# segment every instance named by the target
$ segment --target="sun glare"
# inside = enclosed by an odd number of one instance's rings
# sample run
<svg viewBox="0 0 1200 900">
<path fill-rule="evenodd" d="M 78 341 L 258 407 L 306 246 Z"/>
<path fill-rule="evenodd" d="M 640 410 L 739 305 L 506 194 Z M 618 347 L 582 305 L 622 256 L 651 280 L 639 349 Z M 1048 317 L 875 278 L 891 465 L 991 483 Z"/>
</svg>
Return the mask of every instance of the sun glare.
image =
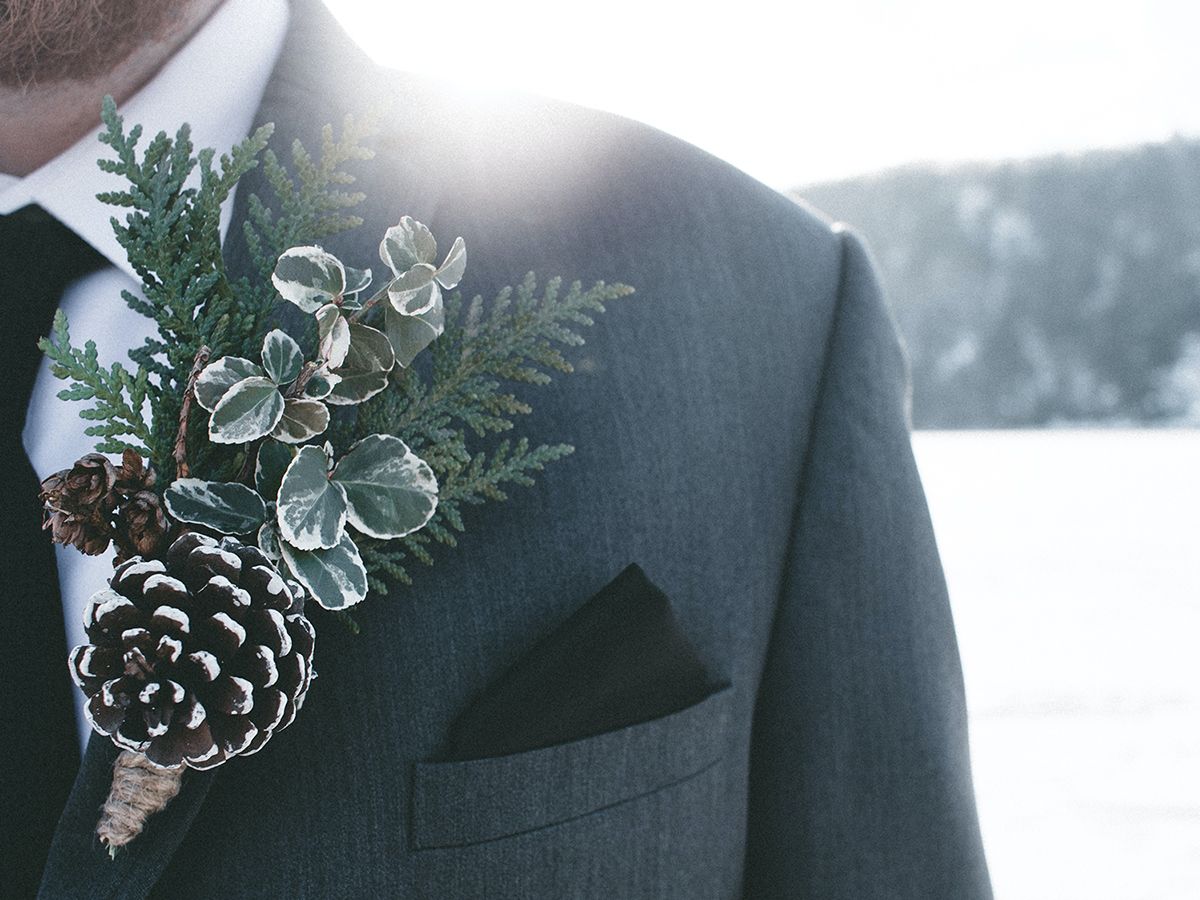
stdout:
<svg viewBox="0 0 1200 900">
<path fill-rule="evenodd" d="M 1135 4 L 1055 0 L 1024 0 L 986 5 L 937 0 L 898 5 L 876 1 L 853 4 L 779 4 L 766 0 L 744 0 L 734 9 L 668 0 L 616 0 L 590 5 L 528 0 L 499 3 L 457 2 L 414 26 L 414 11 L 406 4 L 365 0 L 326 0 L 335 14 L 376 60 L 400 68 L 433 73 L 474 86 L 524 89 L 635 117 L 698 144 L 779 188 L 855 174 L 913 160 L 1015 157 L 1167 138 L 1175 132 L 1200 132 L 1200 107 L 1192 95 L 1200 64 L 1182 36 L 1195 33 L 1200 17 L 1195 6 L 1171 0 Z"/>
<path fill-rule="evenodd" d="M 1016 157 L 1140 142 L 1200 131 L 1200 108 L 1190 90 L 1200 75 L 1200 60 L 1183 39 L 1200 24 L 1195 6 L 1164 0 L 1135 5 L 1075 0 L 1016 0 L 1000 6 L 929 0 L 917 4 L 783 5 L 765 0 L 743 0 L 732 15 L 729 8 L 669 1 L 615 0 L 593 5 L 527 0 L 458 2 L 415 28 L 409 6 L 374 0 L 327 0 L 337 17 L 376 59 L 394 67 L 433 73 L 470 85 L 535 91 L 642 119 L 721 156 L 775 187 L 786 188 L 918 160 Z M 406 40 L 418 31 L 428 40 Z"/>
</svg>

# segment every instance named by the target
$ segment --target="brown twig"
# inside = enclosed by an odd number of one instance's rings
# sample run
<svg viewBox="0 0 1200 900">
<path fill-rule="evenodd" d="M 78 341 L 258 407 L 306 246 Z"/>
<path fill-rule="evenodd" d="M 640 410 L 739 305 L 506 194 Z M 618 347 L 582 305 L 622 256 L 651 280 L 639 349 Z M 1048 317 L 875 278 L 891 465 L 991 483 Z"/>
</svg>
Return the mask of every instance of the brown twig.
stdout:
<svg viewBox="0 0 1200 900">
<path fill-rule="evenodd" d="M 316 361 L 310 361 L 305 363 L 301 371 L 285 393 L 285 399 L 293 399 L 302 397 L 305 390 L 309 382 L 323 363 Z"/>
<path fill-rule="evenodd" d="M 195 397 L 195 384 L 200 374 L 206 366 L 211 355 L 209 346 L 202 346 L 195 355 L 192 369 L 189 375 L 181 406 L 173 456 L 176 466 L 176 478 L 187 478 L 190 472 L 187 460 L 187 433 L 192 404 Z"/>
<path fill-rule="evenodd" d="M 381 301 L 388 296 L 387 289 L 391 282 L 390 281 L 364 302 L 361 307 L 346 316 L 347 321 L 352 324 L 361 321 L 369 311 L 375 307 Z"/>
</svg>

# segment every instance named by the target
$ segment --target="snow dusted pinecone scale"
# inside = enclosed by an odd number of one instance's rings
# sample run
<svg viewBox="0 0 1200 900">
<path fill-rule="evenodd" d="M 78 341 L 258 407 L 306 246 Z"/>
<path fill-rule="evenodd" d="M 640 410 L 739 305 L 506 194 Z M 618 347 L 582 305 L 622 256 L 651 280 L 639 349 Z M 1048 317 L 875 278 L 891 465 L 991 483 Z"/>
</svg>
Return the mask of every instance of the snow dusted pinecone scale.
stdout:
<svg viewBox="0 0 1200 900">
<path fill-rule="evenodd" d="M 304 590 L 297 582 L 285 580 L 264 554 L 231 538 L 217 539 L 189 532 L 172 543 L 164 561 L 133 557 L 115 569 L 108 588 L 92 596 L 84 616 L 89 643 L 73 649 L 69 662 L 75 680 L 89 697 L 86 710 L 94 729 L 109 736 L 120 746 L 143 754 L 160 767 L 210 769 L 232 757 L 256 752 L 278 731 L 292 722 L 303 701 L 313 675 L 314 628 L 303 613 Z"/>
</svg>

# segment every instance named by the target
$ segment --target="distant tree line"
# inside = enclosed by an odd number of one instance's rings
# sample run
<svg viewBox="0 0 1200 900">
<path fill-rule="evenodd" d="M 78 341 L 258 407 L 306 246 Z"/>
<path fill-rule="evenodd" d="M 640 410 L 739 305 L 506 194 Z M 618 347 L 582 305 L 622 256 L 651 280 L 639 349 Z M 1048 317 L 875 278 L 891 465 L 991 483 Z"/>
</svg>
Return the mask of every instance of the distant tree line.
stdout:
<svg viewBox="0 0 1200 900">
<path fill-rule="evenodd" d="M 876 257 L 913 366 L 915 426 L 932 428 L 1041 426 L 1061 424 L 1200 424 L 1200 141 L 1179 139 L 1125 151 L 1108 151 L 1011 163 L 941 167 L 922 165 L 796 190 L 798 197 L 864 233 Z"/>
</svg>

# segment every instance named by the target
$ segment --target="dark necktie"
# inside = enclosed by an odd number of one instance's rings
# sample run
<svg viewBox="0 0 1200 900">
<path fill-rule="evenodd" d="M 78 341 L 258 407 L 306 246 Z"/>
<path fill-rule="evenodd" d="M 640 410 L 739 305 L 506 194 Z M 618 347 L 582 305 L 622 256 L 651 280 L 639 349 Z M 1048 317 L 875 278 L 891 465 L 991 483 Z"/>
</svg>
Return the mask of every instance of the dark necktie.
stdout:
<svg viewBox="0 0 1200 900">
<path fill-rule="evenodd" d="M 79 765 L 72 690 L 67 668 L 63 613 L 53 547 L 40 525 L 39 482 L 20 442 L 28 405 L 41 357 L 36 341 L 48 333 L 62 293 L 71 282 L 105 265 L 104 259 L 72 231 L 36 206 L 0 218 L 0 362 L 5 374 L 0 410 L 0 595 L 3 612 L 0 635 L 0 789 L 4 811 L 0 819 L 0 850 L 5 896 L 34 896 L 54 829 Z M 64 469 L 75 460 L 63 459 Z"/>
</svg>

